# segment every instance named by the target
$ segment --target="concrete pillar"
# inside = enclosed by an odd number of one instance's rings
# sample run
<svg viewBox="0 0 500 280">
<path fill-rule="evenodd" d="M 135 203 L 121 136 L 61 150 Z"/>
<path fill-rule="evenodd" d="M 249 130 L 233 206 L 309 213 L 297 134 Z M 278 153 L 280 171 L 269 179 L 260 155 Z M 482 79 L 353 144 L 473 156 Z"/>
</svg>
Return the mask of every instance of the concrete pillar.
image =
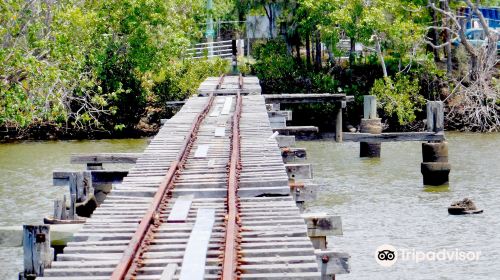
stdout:
<svg viewBox="0 0 500 280">
<path fill-rule="evenodd" d="M 422 151 L 423 161 L 421 164 L 421 172 L 423 176 L 423 185 L 429 185 L 436 186 L 448 184 L 449 178 L 449 174 L 451 170 L 451 166 L 448 162 L 448 142 L 441 142 L 439 143 L 422 143 Z"/>
<path fill-rule="evenodd" d="M 341 143 L 343 140 L 343 134 L 342 130 L 343 126 L 343 110 L 346 106 L 346 102 L 345 101 L 341 101 L 338 105 L 340 105 L 337 107 L 339 107 L 336 112 L 336 117 L 335 126 L 336 131 L 335 136 L 336 142 Z"/>
<path fill-rule="evenodd" d="M 448 162 L 448 144 L 445 140 L 441 142 L 431 142 L 422 144 L 422 155 L 423 161 L 421 164 L 421 172 L 423 176 L 423 184 L 426 185 L 436 186 L 449 184 L 449 174 L 451 170 L 451 166 Z M 443 102 L 435 101 L 429 101 L 427 104 L 427 131 L 438 133 L 442 133 L 444 129 L 444 107 Z"/>
<path fill-rule="evenodd" d="M 366 95 L 364 98 L 364 117 L 361 121 L 360 128 L 360 133 L 381 134 L 382 132 L 382 128 L 381 119 L 377 117 L 376 108 L 377 108 L 375 96 Z M 381 142 L 360 142 L 360 157 L 379 158 L 381 151 Z"/>
</svg>

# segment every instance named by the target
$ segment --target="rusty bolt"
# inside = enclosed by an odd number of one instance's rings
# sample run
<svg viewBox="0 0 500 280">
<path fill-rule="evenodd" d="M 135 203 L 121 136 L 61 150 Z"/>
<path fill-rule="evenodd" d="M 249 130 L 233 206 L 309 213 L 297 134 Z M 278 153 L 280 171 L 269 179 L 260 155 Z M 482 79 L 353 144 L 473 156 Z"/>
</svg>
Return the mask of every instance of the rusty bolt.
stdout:
<svg viewBox="0 0 500 280">
<path fill-rule="evenodd" d="M 35 239 L 36 243 L 42 243 L 46 241 L 46 237 L 45 234 L 41 233 L 37 233 L 39 234 L 36 234 Z"/>
<path fill-rule="evenodd" d="M 325 264 L 329 262 L 329 256 L 328 255 L 324 255 L 323 257 L 322 255 L 322 263 L 326 263 Z"/>
</svg>

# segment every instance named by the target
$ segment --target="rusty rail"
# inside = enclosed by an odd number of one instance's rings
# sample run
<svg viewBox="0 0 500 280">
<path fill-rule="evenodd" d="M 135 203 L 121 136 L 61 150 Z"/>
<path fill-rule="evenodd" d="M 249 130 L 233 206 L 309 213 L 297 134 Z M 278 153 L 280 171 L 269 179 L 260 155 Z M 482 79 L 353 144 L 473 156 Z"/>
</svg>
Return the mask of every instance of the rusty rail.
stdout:
<svg viewBox="0 0 500 280">
<path fill-rule="evenodd" d="M 239 122 L 241 117 L 242 107 L 242 97 L 238 92 L 237 96 L 236 109 L 233 115 L 232 130 L 231 155 L 229 168 L 227 198 L 227 215 L 223 264 L 222 279 L 237 279 L 239 276 L 239 271 L 237 271 L 239 255 L 238 252 L 239 244 L 241 239 L 240 232 L 241 223 L 239 213 L 239 202 L 237 193 L 239 182 L 239 174 L 241 169 L 240 146 L 240 133 Z"/>
<path fill-rule="evenodd" d="M 221 88 L 222 84 L 224 80 L 225 75 L 224 74 L 220 76 L 218 80 L 218 83 L 216 87 L 216 90 Z"/>
<path fill-rule="evenodd" d="M 139 225 L 134 234 L 118 265 L 115 268 L 111 276 L 111 280 L 122 280 L 128 275 L 134 276 L 136 268 L 141 265 L 140 261 L 142 253 L 148 246 L 147 240 L 152 237 L 152 229 L 161 223 L 159 214 L 162 209 L 166 207 L 166 204 L 170 198 L 170 194 L 174 186 L 175 175 L 182 169 L 186 161 L 201 124 L 204 119 L 209 112 L 215 99 L 215 95 L 211 94 L 204 108 L 197 116 L 190 129 L 189 133 L 181 147 L 180 151 L 175 160 L 171 164 L 155 195 L 151 204 L 148 210 L 141 220 Z M 219 78 L 217 89 L 223 83 L 224 75 Z"/>
</svg>

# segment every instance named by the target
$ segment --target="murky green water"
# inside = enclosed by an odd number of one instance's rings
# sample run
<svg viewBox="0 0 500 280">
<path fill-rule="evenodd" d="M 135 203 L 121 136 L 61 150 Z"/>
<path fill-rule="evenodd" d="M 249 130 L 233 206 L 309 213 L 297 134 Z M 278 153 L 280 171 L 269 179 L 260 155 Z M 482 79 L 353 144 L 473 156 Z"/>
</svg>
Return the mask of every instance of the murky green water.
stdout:
<svg viewBox="0 0 500 280">
<path fill-rule="evenodd" d="M 351 253 L 352 274 L 339 276 L 338 279 L 500 279 L 500 151 L 500 134 L 485 135 L 448 133 L 450 162 L 452 166 L 449 189 L 441 192 L 430 192 L 422 187 L 422 177 L 420 173 L 421 143 L 382 143 L 382 155 L 380 160 L 359 159 L 359 143 L 345 143 L 341 145 L 330 142 L 300 142 L 298 146 L 307 147 L 309 161 L 313 163 L 315 182 L 320 185 L 319 200 L 310 204 L 310 211 L 324 211 L 342 216 L 344 236 L 329 238 L 329 245 L 336 250 Z M 375 260 L 376 247 L 387 243 L 398 249 L 402 248 L 424 252 L 445 250 L 452 251 L 481 251 L 479 261 L 423 261 L 399 260 L 391 267 L 381 267 Z M 471 196 L 485 212 L 479 215 L 467 216 L 449 216 L 446 208 L 452 201 Z"/>
<path fill-rule="evenodd" d="M 309 210 L 327 212 L 343 216 L 344 237 L 331 237 L 328 244 L 336 250 L 351 253 L 352 274 L 338 276 L 337 279 L 499 279 L 500 269 L 500 159 L 498 149 L 500 145 L 500 134 L 484 135 L 449 133 L 450 162 L 452 166 L 450 188 L 443 192 L 428 192 L 421 186 L 422 178 L 420 173 L 421 143 L 383 143 L 381 160 L 359 159 L 359 143 L 345 143 L 341 145 L 327 141 L 299 142 L 297 146 L 308 148 L 309 161 L 313 163 L 315 181 L 320 187 L 319 200 L 309 205 Z M 51 172 L 55 169 L 84 168 L 69 164 L 69 154 L 74 153 L 99 152 L 141 152 L 146 144 L 146 140 L 104 140 L 99 141 L 29 142 L 13 144 L 0 144 L 0 226 L 19 225 L 25 223 L 40 223 L 43 217 L 52 211 L 52 200 L 66 191 L 65 187 L 52 187 Z M 381 244 L 390 244 L 397 248 L 407 248 L 422 251 L 456 250 L 481 251 L 480 261 L 427 261 L 418 263 L 399 260 L 391 267 L 385 268 L 377 264 L 374 257 L 375 249 Z M 19 247 L 1 247 L 0 252 L 0 279 L 17 279 L 17 273 L 22 267 L 22 253 Z M 474 216 L 448 216 L 446 208 L 452 201 L 471 196 L 485 212 Z"/>
<path fill-rule="evenodd" d="M 53 211 L 53 201 L 56 197 L 60 197 L 67 192 L 67 187 L 52 186 L 52 171 L 56 169 L 65 170 L 85 169 L 84 165 L 73 165 L 69 163 L 69 158 L 72 153 L 123 152 L 141 152 L 147 144 L 145 139 L 125 139 L 123 140 L 74 141 L 28 142 L 9 144 L 0 144 L 0 226 L 12 226 L 32 223 L 36 224 L 43 223 L 42 218 Z M 17 279 L 17 274 L 22 268 L 22 248 L 1 246 L 0 251 L 0 279 Z"/>
</svg>

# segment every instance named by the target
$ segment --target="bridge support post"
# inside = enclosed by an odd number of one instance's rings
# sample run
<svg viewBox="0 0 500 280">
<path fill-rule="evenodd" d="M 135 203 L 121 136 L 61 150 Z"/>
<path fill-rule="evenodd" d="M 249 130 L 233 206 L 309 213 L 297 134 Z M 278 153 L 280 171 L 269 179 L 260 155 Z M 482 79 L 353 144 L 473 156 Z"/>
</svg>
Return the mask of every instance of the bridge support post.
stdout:
<svg viewBox="0 0 500 280">
<path fill-rule="evenodd" d="M 336 142 L 340 143 L 343 142 L 343 110 L 346 106 L 346 101 L 342 101 L 338 103 L 338 108 L 336 112 L 335 129 L 335 138 Z"/>
<path fill-rule="evenodd" d="M 44 269 L 50 267 L 53 257 L 53 253 L 50 244 L 50 227 L 47 225 L 23 225 L 23 242 L 24 264 L 24 271 L 19 273 L 19 280 L 35 279 L 37 277 L 44 275 Z"/>
<path fill-rule="evenodd" d="M 377 113 L 376 109 L 377 107 L 376 100 L 376 96 L 366 95 L 364 97 L 364 117 L 361 121 L 360 130 L 361 133 L 380 134 L 382 133 L 382 128 L 381 119 L 377 117 Z M 360 157 L 379 158 L 381 151 L 381 143 L 367 142 L 360 142 Z"/>
<path fill-rule="evenodd" d="M 436 186 L 449 184 L 449 174 L 451 170 L 451 166 L 448 162 L 448 143 L 445 141 L 440 141 L 438 142 L 434 142 L 422 143 L 422 153 L 423 161 L 421 164 L 421 172 L 423 176 L 423 184 L 426 185 Z M 444 133 L 444 104 L 440 101 L 428 101 L 427 106 L 427 131 L 431 132 L 440 133 Z"/>
</svg>

